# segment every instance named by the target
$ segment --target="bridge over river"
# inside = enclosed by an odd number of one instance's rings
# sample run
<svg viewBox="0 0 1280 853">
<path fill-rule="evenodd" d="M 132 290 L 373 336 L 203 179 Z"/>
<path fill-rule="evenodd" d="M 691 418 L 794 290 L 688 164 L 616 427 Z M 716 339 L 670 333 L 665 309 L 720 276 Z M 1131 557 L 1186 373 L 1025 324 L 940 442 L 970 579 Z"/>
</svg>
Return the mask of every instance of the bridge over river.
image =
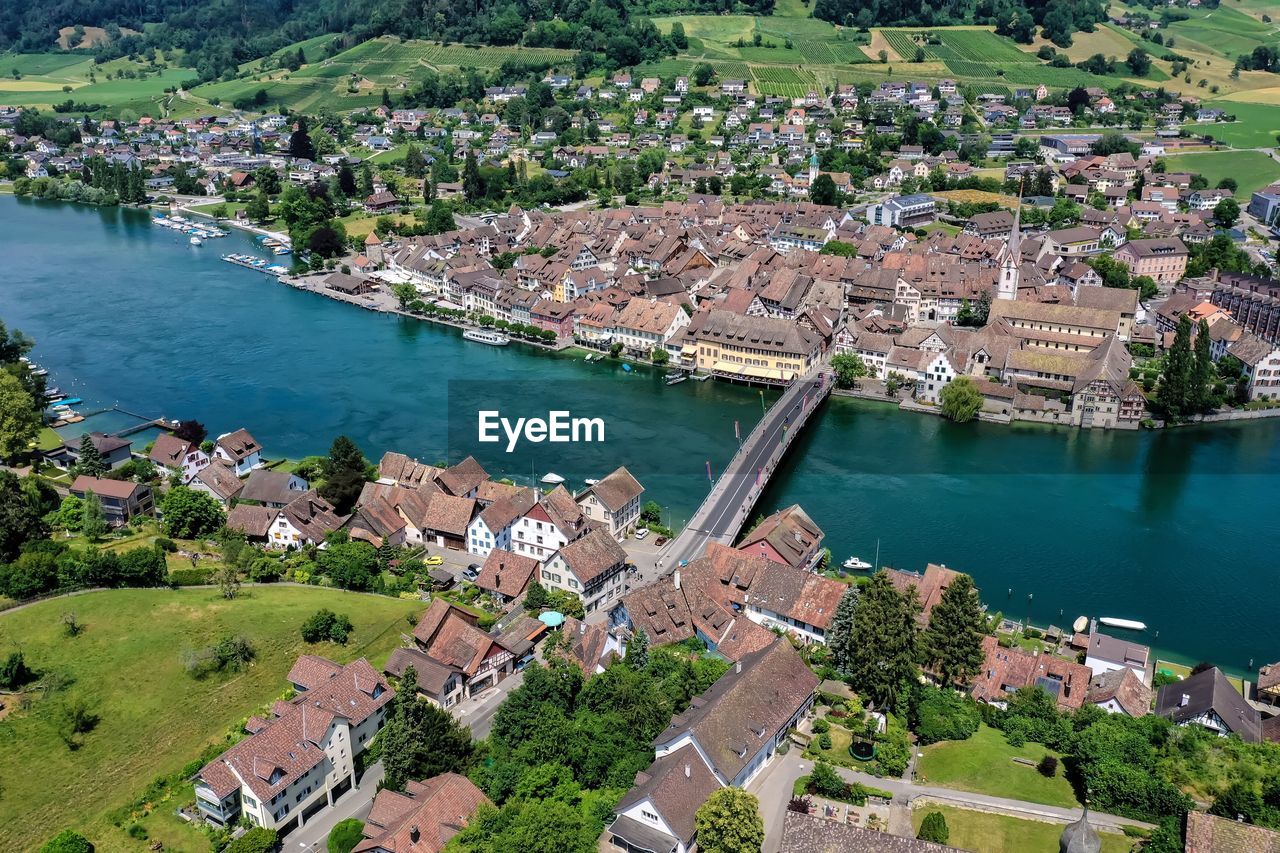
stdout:
<svg viewBox="0 0 1280 853">
<path fill-rule="evenodd" d="M 732 544 L 744 526 L 756 501 L 788 449 L 830 393 L 834 385 L 834 375 L 824 371 L 821 363 L 816 369 L 791 384 L 745 439 L 690 520 L 662 554 L 663 571 L 667 573 L 682 562 L 700 556 L 710 542 Z"/>
</svg>

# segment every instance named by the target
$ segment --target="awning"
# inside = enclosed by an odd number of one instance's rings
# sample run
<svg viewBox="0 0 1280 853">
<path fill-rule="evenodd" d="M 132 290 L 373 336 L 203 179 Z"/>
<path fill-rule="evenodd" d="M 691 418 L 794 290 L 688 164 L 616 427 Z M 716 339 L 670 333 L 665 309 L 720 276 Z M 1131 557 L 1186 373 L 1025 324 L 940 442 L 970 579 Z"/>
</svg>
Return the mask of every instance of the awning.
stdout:
<svg viewBox="0 0 1280 853">
<path fill-rule="evenodd" d="M 713 372 L 722 373 L 730 375 L 776 382 L 787 382 L 794 376 L 794 372 L 789 372 L 776 368 L 770 368 L 758 366 L 740 364 L 724 361 L 717 361 L 712 368 Z"/>
</svg>

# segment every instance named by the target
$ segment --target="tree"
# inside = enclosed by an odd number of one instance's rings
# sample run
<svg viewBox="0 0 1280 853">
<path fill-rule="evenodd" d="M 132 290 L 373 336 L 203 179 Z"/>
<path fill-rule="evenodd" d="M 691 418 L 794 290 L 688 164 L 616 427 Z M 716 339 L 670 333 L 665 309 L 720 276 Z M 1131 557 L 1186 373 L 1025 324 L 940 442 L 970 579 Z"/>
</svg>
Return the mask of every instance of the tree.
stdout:
<svg viewBox="0 0 1280 853">
<path fill-rule="evenodd" d="M 664 366 L 669 362 L 670 358 L 668 351 L 662 346 L 652 348 L 650 355 L 652 362 L 657 366 Z"/>
<path fill-rule="evenodd" d="M 345 614 L 337 614 L 327 609 L 321 609 L 306 620 L 301 627 L 301 635 L 304 641 L 309 643 L 330 642 L 345 645 L 353 628 L 351 621 Z"/>
<path fill-rule="evenodd" d="M 688 48 L 689 42 L 683 26 L 681 22 L 677 21 L 672 24 L 670 35 L 672 44 L 679 50 L 684 50 Z"/>
<path fill-rule="evenodd" d="M 408 306 L 410 302 L 417 298 L 417 289 L 413 284 L 405 282 L 392 285 L 391 290 L 397 299 L 399 306 L 402 310 Z"/>
<path fill-rule="evenodd" d="M 1149 73 L 1151 66 L 1151 59 L 1147 52 L 1141 47 L 1134 47 L 1129 53 L 1125 61 L 1134 76 L 1140 77 L 1144 77 Z"/>
<path fill-rule="evenodd" d="M 328 853 L 350 853 L 355 846 L 363 840 L 363 831 L 364 823 L 356 818 L 350 818 L 337 823 L 330 832 L 327 843 Z"/>
<path fill-rule="evenodd" d="M 97 478 L 105 476 L 109 468 L 105 460 L 99 451 L 90 433 L 84 433 L 81 437 L 77 461 L 74 466 L 74 473 Z"/>
<path fill-rule="evenodd" d="M 92 491 L 87 491 L 81 503 L 80 531 L 91 542 L 95 542 L 103 537 L 108 529 L 102 504 L 98 495 Z"/>
<path fill-rule="evenodd" d="M 212 582 L 217 586 L 224 599 L 231 600 L 235 598 L 239 591 L 241 586 L 239 571 L 235 566 L 224 563 L 215 570 L 211 577 Z"/>
<path fill-rule="evenodd" d="M 819 174 L 810 188 L 810 199 L 815 204 L 831 206 L 837 204 L 838 193 L 835 183 L 830 174 Z"/>
<path fill-rule="evenodd" d="M 693 84 L 700 87 L 709 85 L 716 75 L 715 67 L 710 64 L 705 62 L 697 65 L 693 70 Z"/>
<path fill-rule="evenodd" d="M 932 811 L 927 814 L 923 820 L 917 836 L 918 839 L 939 844 L 946 844 L 949 838 L 949 830 L 943 813 L 939 811 Z"/>
<path fill-rule="evenodd" d="M 333 442 L 321 470 L 323 481 L 320 491 L 321 496 L 331 503 L 339 514 L 345 515 L 350 512 L 362 490 L 367 477 L 367 463 L 361 451 L 351 439 L 344 435 L 339 435 Z"/>
<path fill-rule="evenodd" d="M 714 792 L 696 812 L 695 823 L 698 849 L 704 853 L 760 853 L 764 840 L 764 825 L 759 810 L 759 801 L 755 796 L 735 787 L 725 787 Z"/>
<path fill-rule="evenodd" d="M 183 486 L 177 486 L 170 489 L 162 502 L 165 532 L 168 536 L 180 538 L 192 539 L 210 535 L 218 530 L 223 524 L 225 519 L 222 507 L 211 495 Z"/>
<path fill-rule="evenodd" d="M 203 424 L 196 420 L 182 420 L 173 431 L 174 437 L 184 440 L 193 445 L 199 446 L 207 436 L 207 430 Z"/>
<path fill-rule="evenodd" d="M 931 611 L 927 628 L 921 642 L 925 662 L 936 668 L 943 686 L 966 684 L 970 676 L 979 671 L 983 662 L 982 640 L 985 635 L 985 620 L 978 594 L 971 577 L 960 573 L 944 590 L 938 602 Z"/>
<path fill-rule="evenodd" d="M 1261 795 L 1257 791 L 1253 782 L 1238 779 L 1232 782 L 1222 793 L 1217 796 L 1209 809 L 1209 814 L 1233 820 L 1242 818 L 1245 822 L 1256 823 L 1263 812 L 1264 806 Z"/>
<path fill-rule="evenodd" d="M 853 388 L 857 383 L 857 379 L 868 376 L 868 370 L 861 357 L 855 354 L 838 354 L 831 359 L 831 365 L 835 372 L 837 387 L 844 388 Z"/>
<path fill-rule="evenodd" d="M 485 185 L 477 163 L 475 152 L 469 150 L 466 155 L 463 172 L 463 190 L 464 198 L 469 202 L 475 202 L 485 195 Z"/>
<path fill-rule="evenodd" d="M 426 161 L 422 154 L 420 149 L 415 145 L 410 144 L 406 150 L 403 163 L 403 167 L 406 177 L 423 178 L 427 172 L 427 166 Z"/>
<path fill-rule="evenodd" d="M 547 590 L 539 583 L 535 581 L 529 585 L 525 593 L 524 606 L 525 611 L 531 613 L 537 613 L 549 605 L 549 598 Z"/>
<path fill-rule="evenodd" d="M 0 667 L 0 689 L 8 691 L 16 691 L 37 678 L 37 673 L 26 665 L 23 651 L 11 652 Z"/>
<path fill-rule="evenodd" d="M 289 142 L 289 155 L 295 159 L 314 160 L 316 156 L 315 146 L 309 136 L 307 120 L 305 116 L 299 115 L 296 120 Z"/>
<path fill-rule="evenodd" d="M 1200 319 L 1194 346 L 1194 362 L 1192 370 L 1189 406 L 1197 412 L 1206 413 L 1212 410 L 1215 404 L 1214 383 L 1216 368 L 1212 360 L 1211 345 L 1208 323 L 1205 319 Z"/>
<path fill-rule="evenodd" d="M 1240 213 L 1239 203 L 1233 198 L 1227 197 L 1220 200 L 1214 208 L 1213 217 L 1216 223 L 1223 228 L 1231 228 L 1237 223 Z"/>
<path fill-rule="evenodd" d="M 859 591 L 857 585 L 851 585 L 842 596 L 833 614 L 829 629 L 826 636 L 827 646 L 831 653 L 831 664 L 841 675 L 849 673 L 857 651 L 852 645 L 852 638 L 855 613 L 859 596 Z"/>
<path fill-rule="evenodd" d="M 258 193 L 248 202 L 245 208 L 245 213 L 248 218 L 253 221 L 260 224 L 266 221 L 270 216 L 270 205 L 268 196 L 265 189 L 259 189 Z"/>
<path fill-rule="evenodd" d="M 969 376 L 960 376 L 948 383 L 941 391 L 939 395 L 942 413 L 954 422 L 961 423 L 972 420 L 981 409 L 983 404 L 983 396 Z"/>
<path fill-rule="evenodd" d="M 7 371 L 0 370 L 0 459 L 9 459 L 20 453 L 26 452 L 39 433 L 42 426 L 41 414 L 32 397 L 19 378 Z"/>
<path fill-rule="evenodd" d="M 851 681 L 855 690 L 879 704 L 893 704 L 914 675 L 917 643 L 916 620 L 920 607 L 915 587 L 900 592 L 894 587 L 886 572 L 880 570 L 862 590 L 855 611 L 850 646 L 857 651 L 849 668 Z"/>
<path fill-rule="evenodd" d="M 425 226 L 429 234 L 438 234 L 456 230 L 457 226 L 454 217 L 452 208 L 448 203 L 437 200 L 432 202 L 425 221 Z"/>
<path fill-rule="evenodd" d="M 94 853 L 94 845 L 83 836 L 68 828 L 57 834 L 40 849 L 40 853 Z"/>
<path fill-rule="evenodd" d="M 45 514 L 30 499 L 23 487 L 23 481 L 10 471 L 0 470 L 0 562 L 8 562 L 16 559 L 23 545 L 30 541 L 47 537 L 50 529 L 43 519 Z"/>
<path fill-rule="evenodd" d="M 1187 413 L 1189 400 L 1191 396 L 1192 360 L 1190 335 L 1191 325 L 1189 317 L 1185 314 L 1180 317 L 1176 328 L 1174 341 L 1167 354 L 1156 396 L 1156 405 L 1168 419 L 1175 420 Z"/>
<path fill-rule="evenodd" d="M 649 640 L 646 630 L 638 627 L 626 649 L 626 664 L 634 670 L 643 670 L 649 665 Z"/>
<path fill-rule="evenodd" d="M 387 723 L 380 735 L 386 787 L 402 792 L 408 780 L 427 778 L 447 772 L 465 772 L 471 761 L 472 749 L 469 731 L 461 726 L 448 712 L 419 698 L 417 694 L 417 675 L 414 667 L 407 667 L 401 679 Z"/>
</svg>

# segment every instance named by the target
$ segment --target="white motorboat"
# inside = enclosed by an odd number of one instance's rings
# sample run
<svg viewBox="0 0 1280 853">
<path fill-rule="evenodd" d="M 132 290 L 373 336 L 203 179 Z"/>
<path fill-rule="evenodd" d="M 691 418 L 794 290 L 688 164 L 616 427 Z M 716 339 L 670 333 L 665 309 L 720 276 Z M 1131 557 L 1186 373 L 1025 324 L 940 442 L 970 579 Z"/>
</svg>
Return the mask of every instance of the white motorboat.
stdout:
<svg viewBox="0 0 1280 853">
<path fill-rule="evenodd" d="M 550 472 L 541 478 L 541 483 L 548 485 L 555 486 L 561 485 L 565 482 L 565 478 L 553 472 Z"/>
<path fill-rule="evenodd" d="M 189 239 L 190 244 L 194 246 L 201 246 L 203 243 L 202 239 L 198 236 L 193 235 Z"/>
<path fill-rule="evenodd" d="M 504 334 L 495 331 L 479 330 L 466 330 L 463 334 L 464 339 L 496 346 L 505 346 L 509 344 L 509 338 Z"/>
<path fill-rule="evenodd" d="M 847 570 L 864 570 L 873 568 L 871 564 L 855 556 L 851 556 L 842 563 L 843 568 Z"/>
<path fill-rule="evenodd" d="M 1146 624 L 1140 621 L 1110 617 L 1101 617 L 1098 621 L 1102 624 L 1111 627 L 1119 628 L 1137 631 L 1142 631 L 1146 629 Z"/>
</svg>

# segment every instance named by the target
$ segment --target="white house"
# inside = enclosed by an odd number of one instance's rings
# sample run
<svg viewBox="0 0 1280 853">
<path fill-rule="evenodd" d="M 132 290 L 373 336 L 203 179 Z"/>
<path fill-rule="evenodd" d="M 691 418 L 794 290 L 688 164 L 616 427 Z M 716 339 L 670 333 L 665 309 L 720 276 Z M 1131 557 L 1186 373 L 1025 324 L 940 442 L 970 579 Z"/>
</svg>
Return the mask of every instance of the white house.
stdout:
<svg viewBox="0 0 1280 853">
<path fill-rule="evenodd" d="M 602 607 L 606 609 L 623 594 L 628 555 L 610 534 L 598 528 L 593 528 L 579 538 L 562 546 L 544 562 L 541 571 L 542 585 L 572 593 L 583 601 L 585 613 L 589 614 Z"/>
<path fill-rule="evenodd" d="M 576 497 L 577 503 L 588 518 L 601 524 L 615 539 L 622 541 L 639 519 L 644 489 L 625 467 L 620 467 L 607 476 L 590 486 Z"/>
<path fill-rule="evenodd" d="M 542 562 L 566 544 L 579 538 L 586 533 L 589 521 L 568 491 L 561 487 L 557 487 L 544 496 L 513 524 L 511 534 L 513 552 L 531 556 Z"/>
<path fill-rule="evenodd" d="M 211 823 L 230 827 L 243 818 L 256 826 L 277 830 L 282 837 L 300 827 L 357 786 L 353 762 L 382 727 L 393 690 L 364 658 L 344 666 L 311 655 L 300 657 L 288 676 L 299 695 L 290 702 L 277 702 L 272 720 L 252 716 L 245 725 L 251 735 L 208 764 L 195 777 L 196 806 Z"/>
<path fill-rule="evenodd" d="M 239 430 L 219 436 L 215 442 L 213 457 L 227 462 L 233 466 L 237 476 L 244 476 L 254 469 L 265 465 L 261 455 L 261 447 L 246 429 Z"/>
<path fill-rule="evenodd" d="M 153 463 L 178 476 L 182 484 L 189 484 L 196 475 L 210 463 L 210 457 L 197 445 L 168 433 L 161 433 L 156 439 L 148 456 Z"/>
<path fill-rule="evenodd" d="M 536 504 L 537 492 L 532 489 L 525 489 L 516 494 L 496 500 L 478 514 L 469 524 L 467 532 L 467 552 L 486 558 L 493 550 L 512 550 L 512 533 L 516 523 Z"/>
</svg>

